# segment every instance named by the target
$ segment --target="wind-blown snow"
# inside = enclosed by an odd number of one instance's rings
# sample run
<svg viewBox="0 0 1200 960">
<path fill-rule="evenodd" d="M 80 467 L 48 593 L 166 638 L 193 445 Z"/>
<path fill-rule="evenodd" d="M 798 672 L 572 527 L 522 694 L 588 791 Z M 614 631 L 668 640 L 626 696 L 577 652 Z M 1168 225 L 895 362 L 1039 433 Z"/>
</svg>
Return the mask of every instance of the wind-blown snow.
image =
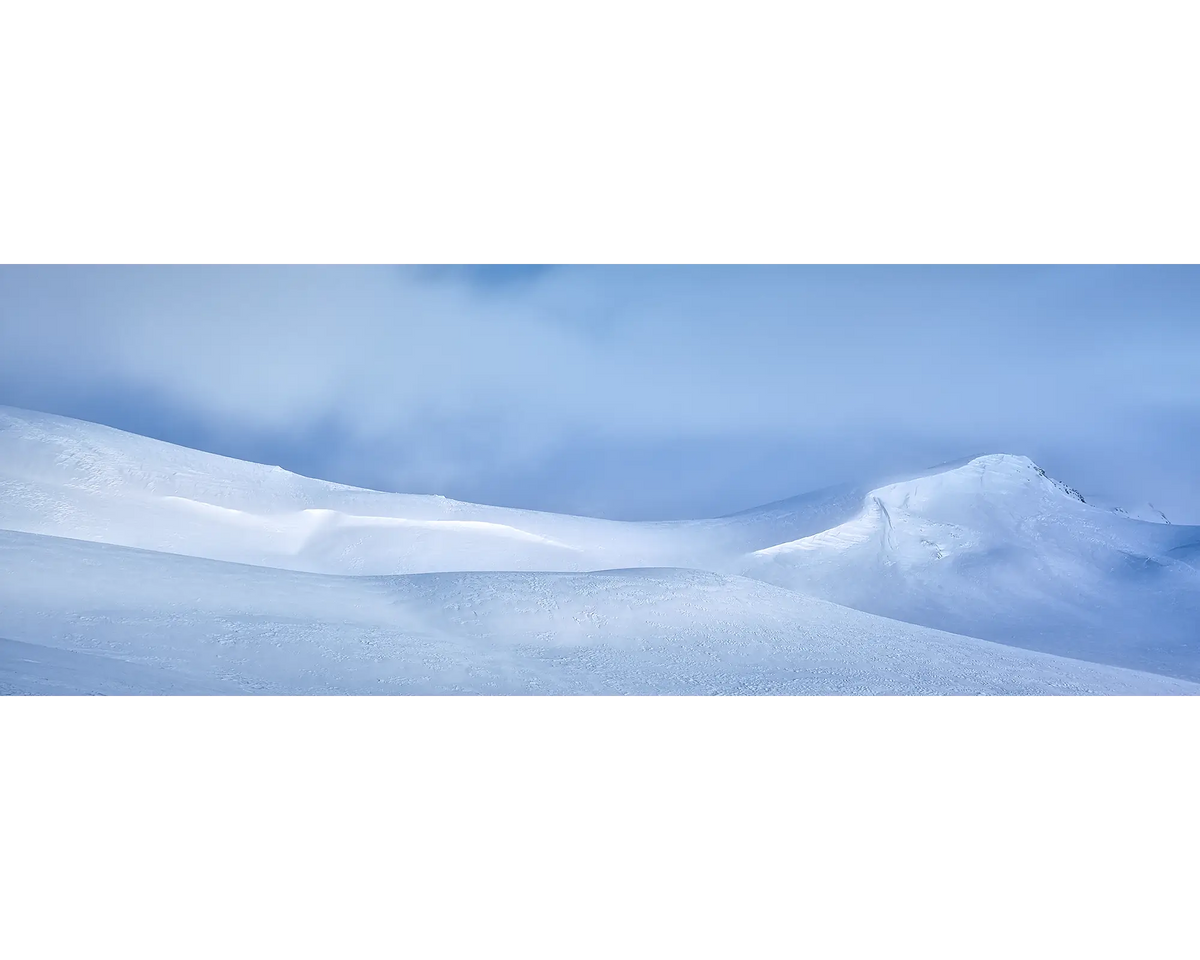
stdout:
<svg viewBox="0 0 1200 960">
<path fill-rule="evenodd" d="M 860 514 L 826 532 L 752 552 L 741 573 L 878 614 L 1040 650 L 1200 680 L 1200 528 L 1136 521 L 1086 503 L 1074 490 L 1050 478 L 1026 457 L 985 456 L 943 473 L 881 487 L 866 494 Z"/>
<path fill-rule="evenodd" d="M 0 407 L 0 531 L 0 662 L 0 690 L 38 692 L 890 692 L 1197 692 L 1186 680 L 1200 680 L 1200 528 L 1143 522 L 1090 503 L 1021 456 L 992 455 L 881 485 L 820 491 L 724 518 L 689 522 L 628 523 L 469 504 L 438 497 L 381 493 L 298 476 L 69 419 Z"/>
</svg>

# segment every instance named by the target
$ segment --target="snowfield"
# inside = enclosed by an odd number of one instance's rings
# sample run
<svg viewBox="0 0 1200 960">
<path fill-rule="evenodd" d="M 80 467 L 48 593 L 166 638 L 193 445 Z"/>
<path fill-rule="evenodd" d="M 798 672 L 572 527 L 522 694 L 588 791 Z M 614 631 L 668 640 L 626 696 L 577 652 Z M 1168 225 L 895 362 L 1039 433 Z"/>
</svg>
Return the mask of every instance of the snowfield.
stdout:
<svg viewBox="0 0 1200 960">
<path fill-rule="evenodd" d="M 993 455 L 881 484 L 820 491 L 724 518 L 671 523 L 626 523 L 363 490 L 200 452 L 66 418 L 0 407 L 0 693 L 954 693 L 1198 693 L 1200 677 L 1200 528 L 1139 519 L 1089 503 L 1021 456 Z"/>
<path fill-rule="evenodd" d="M 1200 528 L 1135 520 L 1086 503 L 1077 492 L 1048 477 L 1026 457 L 985 456 L 931 476 L 883 486 L 868 493 L 857 516 L 820 533 L 752 552 L 740 573 L 877 614 L 1057 654 L 1200 680 Z"/>
</svg>

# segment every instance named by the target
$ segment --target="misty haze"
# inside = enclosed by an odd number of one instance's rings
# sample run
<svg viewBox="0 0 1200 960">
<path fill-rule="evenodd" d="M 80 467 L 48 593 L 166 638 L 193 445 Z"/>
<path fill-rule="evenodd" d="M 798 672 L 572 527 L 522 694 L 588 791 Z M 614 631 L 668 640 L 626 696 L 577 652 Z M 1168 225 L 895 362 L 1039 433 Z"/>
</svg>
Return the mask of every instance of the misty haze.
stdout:
<svg viewBox="0 0 1200 960">
<path fill-rule="evenodd" d="M 1200 271 L 1189 268 L 715 267 L 10 268 L 0 271 L 0 691 L 9 693 L 992 694 L 1200 692 Z"/>
</svg>

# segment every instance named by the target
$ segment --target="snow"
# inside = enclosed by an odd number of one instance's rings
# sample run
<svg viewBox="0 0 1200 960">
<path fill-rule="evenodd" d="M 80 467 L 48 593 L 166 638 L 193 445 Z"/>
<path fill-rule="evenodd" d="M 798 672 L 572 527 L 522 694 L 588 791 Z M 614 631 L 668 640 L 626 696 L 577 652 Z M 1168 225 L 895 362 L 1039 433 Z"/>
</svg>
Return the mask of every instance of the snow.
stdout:
<svg viewBox="0 0 1200 960">
<path fill-rule="evenodd" d="M 688 548 L 687 537 L 667 535 L 654 525 L 620 523 L 463 503 L 436 496 L 387 494 L 301 477 L 279 469 L 202 453 L 78 421 L 0 407 L 0 528 L 55 535 L 202 557 L 315 572 L 378 574 L 476 569 L 575 570 L 668 563 Z"/>
<path fill-rule="evenodd" d="M 243 565 L 28 534 L 0 532 L 0 639 L 0 688 L 12 692 L 86 692 L 288 693 L 759 694 L 1198 693 L 1200 686 L 1147 674 L 1073 661 L 886 620 L 752 580 L 690 570 L 648 568 L 585 574 L 496 572 L 366 577 L 331 576 Z"/>
<path fill-rule="evenodd" d="M 1097 505 L 1104 506 L 1121 516 L 1128 518 L 1154 523 L 1168 524 L 1172 522 L 1165 513 L 1149 502 L 1130 506 L 1115 505 L 1089 498 L 1088 502 Z"/>
<path fill-rule="evenodd" d="M 1200 528 L 1137 521 L 1085 502 L 1074 490 L 1050 478 L 1027 458 L 994 454 L 930 476 L 884 486 L 868 492 L 856 517 L 816 535 L 752 552 L 741 573 L 881 615 L 1053 653 L 1200 680 Z"/>
<path fill-rule="evenodd" d="M 1022 456 L 989 455 L 880 484 L 818 491 L 721 519 L 629 524 L 359 489 L 192 450 L 66 418 L 0 407 L 0 691 L 91 693 L 1197 693 L 1200 671 L 1200 528 L 1140 521 L 1084 499 Z"/>
</svg>

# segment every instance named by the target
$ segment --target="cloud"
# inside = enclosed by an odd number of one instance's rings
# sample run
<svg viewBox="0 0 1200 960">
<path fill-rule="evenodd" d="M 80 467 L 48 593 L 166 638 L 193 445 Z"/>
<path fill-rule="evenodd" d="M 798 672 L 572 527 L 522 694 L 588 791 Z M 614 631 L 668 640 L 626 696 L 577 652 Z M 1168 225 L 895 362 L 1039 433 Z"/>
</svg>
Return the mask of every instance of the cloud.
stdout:
<svg viewBox="0 0 1200 960">
<path fill-rule="evenodd" d="M 1200 273 L 1186 268 L 464 268 L 43 267 L 0 269 L 0 401 L 102 419 L 137 402 L 161 407 L 159 434 L 189 425 L 246 456 L 259 447 L 288 449 L 313 471 L 335 467 L 344 479 L 487 495 L 492 487 L 565 506 L 589 459 L 604 456 L 613 491 L 607 512 L 637 512 L 636 503 L 704 503 L 704 465 L 719 479 L 731 510 L 739 496 L 793 492 L 840 469 L 871 469 L 874 446 L 878 469 L 900 465 L 906 456 L 965 455 L 1002 441 L 1065 455 L 1098 437 L 1142 434 L 1147 424 L 1166 423 L 1144 472 L 1177 475 L 1195 464 L 1184 451 L 1170 452 L 1178 427 L 1200 408 L 1200 326 L 1193 320 Z M 650 463 L 655 448 L 683 450 L 695 476 L 681 479 L 665 464 L 621 474 L 608 460 Z M 714 467 L 733 453 L 762 470 L 788 465 L 775 486 Z M 825 465 L 797 470 L 809 453 Z"/>
</svg>

